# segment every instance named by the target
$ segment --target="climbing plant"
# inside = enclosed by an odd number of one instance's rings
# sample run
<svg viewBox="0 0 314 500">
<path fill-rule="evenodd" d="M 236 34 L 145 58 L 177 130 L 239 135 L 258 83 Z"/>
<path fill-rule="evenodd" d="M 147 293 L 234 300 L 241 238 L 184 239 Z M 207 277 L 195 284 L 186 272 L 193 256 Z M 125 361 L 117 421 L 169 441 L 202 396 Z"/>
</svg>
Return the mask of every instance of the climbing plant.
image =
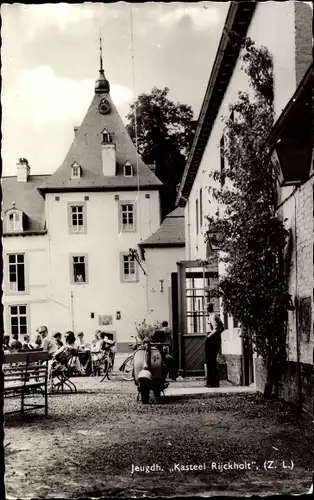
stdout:
<svg viewBox="0 0 314 500">
<path fill-rule="evenodd" d="M 225 120 L 223 153 L 225 160 L 224 170 L 213 172 L 212 177 L 215 181 L 220 181 L 220 188 L 213 192 L 220 208 L 220 216 L 209 216 L 207 237 L 220 246 L 225 264 L 226 272 L 213 292 L 221 297 L 224 310 L 231 315 L 241 324 L 244 340 L 250 339 L 256 352 L 265 359 L 267 370 L 267 381 L 264 393 L 266 397 L 271 396 L 274 387 L 278 395 L 278 384 L 280 368 L 286 354 L 286 334 L 287 312 L 290 306 L 285 275 L 283 254 L 288 234 L 283 221 L 276 216 L 276 185 L 271 164 L 269 150 L 264 146 L 273 124 L 273 67 L 271 55 L 265 47 L 258 48 L 250 38 L 240 39 L 232 32 L 234 43 L 239 43 L 241 47 L 242 70 L 248 75 L 251 92 L 239 92 L 237 101 L 229 106 L 230 115 Z"/>
</svg>

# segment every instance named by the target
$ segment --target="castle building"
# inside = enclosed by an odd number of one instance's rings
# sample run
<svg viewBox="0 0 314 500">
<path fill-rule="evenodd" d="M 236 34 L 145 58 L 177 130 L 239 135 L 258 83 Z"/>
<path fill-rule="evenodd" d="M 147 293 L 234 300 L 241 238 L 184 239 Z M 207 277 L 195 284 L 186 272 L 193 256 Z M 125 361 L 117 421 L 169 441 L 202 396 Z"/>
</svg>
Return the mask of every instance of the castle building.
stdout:
<svg viewBox="0 0 314 500">
<path fill-rule="evenodd" d="M 99 74 L 96 81 L 93 99 L 80 126 L 75 128 L 73 142 L 61 166 L 51 175 L 31 175 L 29 163 L 24 157 L 18 161 L 16 176 L 2 178 L 4 236 L 3 240 L 4 260 L 4 327 L 7 334 L 34 334 L 38 325 L 45 324 L 51 332 L 71 330 L 84 332 L 86 339 L 91 340 L 94 332 L 98 328 L 111 332 L 116 340 L 118 351 L 125 351 L 130 337 L 135 332 L 135 322 L 142 322 L 149 313 L 147 301 L 147 281 L 138 261 L 128 252 L 157 231 L 160 224 L 160 189 L 162 184 L 152 171 L 139 156 L 110 96 L 110 85 L 105 75 L 101 56 Z"/>
</svg>

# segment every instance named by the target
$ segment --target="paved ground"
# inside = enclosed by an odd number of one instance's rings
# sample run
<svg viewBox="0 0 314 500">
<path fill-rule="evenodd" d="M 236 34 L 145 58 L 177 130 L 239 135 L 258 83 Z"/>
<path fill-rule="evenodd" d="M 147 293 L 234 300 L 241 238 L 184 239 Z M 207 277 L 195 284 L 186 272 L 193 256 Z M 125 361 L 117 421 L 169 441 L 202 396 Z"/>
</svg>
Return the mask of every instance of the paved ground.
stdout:
<svg viewBox="0 0 314 500">
<path fill-rule="evenodd" d="M 39 412 L 23 416 L 7 416 L 5 425 L 6 481 L 7 496 L 15 498 L 62 498 L 116 496 L 122 497 L 150 495 L 154 496 L 179 495 L 259 495 L 303 493 L 310 489 L 312 464 L 311 445 L 312 440 L 311 420 L 304 415 L 297 415 L 289 405 L 279 402 L 266 402 L 259 395 L 252 393 L 232 394 L 228 383 L 223 384 L 223 390 L 219 393 L 168 395 L 159 402 L 152 400 L 148 406 L 136 401 L 136 391 L 133 383 L 122 381 L 116 374 L 112 380 L 101 383 L 99 378 L 76 378 L 79 394 L 55 395 L 50 397 L 48 418 L 43 418 Z M 204 380 L 173 382 L 168 390 L 193 387 L 201 391 Z M 191 466 L 206 470 L 187 470 Z M 138 471 L 135 467 L 145 468 Z"/>
</svg>

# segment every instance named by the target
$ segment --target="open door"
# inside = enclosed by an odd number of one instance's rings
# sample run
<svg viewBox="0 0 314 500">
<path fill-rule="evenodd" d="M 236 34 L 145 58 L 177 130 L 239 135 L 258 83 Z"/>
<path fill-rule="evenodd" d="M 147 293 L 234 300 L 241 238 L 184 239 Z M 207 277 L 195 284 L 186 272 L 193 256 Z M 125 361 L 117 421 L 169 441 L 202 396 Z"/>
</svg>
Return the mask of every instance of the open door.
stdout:
<svg viewBox="0 0 314 500">
<path fill-rule="evenodd" d="M 206 321 L 207 313 L 206 306 L 209 299 L 208 288 L 217 283 L 218 277 L 217 265 L 205 266 L 199 261 L 184 261 L 178 263 L 178 281 L 177 285 L 178 295 L 178 340 L 177 338 L 179 371 L 180 375 L 204 375 L 204 370 L 205 356 L 204 347 L 206 335 Z M 215 310 L 219 313 L 219 304 L 218 300 L 213 301 Z"/>
</svg>

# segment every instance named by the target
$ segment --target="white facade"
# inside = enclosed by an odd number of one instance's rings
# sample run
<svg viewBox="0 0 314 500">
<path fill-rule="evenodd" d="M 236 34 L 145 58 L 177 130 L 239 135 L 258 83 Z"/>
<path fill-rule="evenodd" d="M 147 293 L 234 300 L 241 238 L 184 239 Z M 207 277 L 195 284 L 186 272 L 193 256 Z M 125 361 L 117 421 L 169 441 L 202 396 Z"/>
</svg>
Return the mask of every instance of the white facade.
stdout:
<svg viewBox="0 0 314 500">
<path fill-rule="evenodd" d="M 4 330 L 6 334 L 10 334 L 11 326 L 11 306 L 26 306 L 27 332 L 34 336 L 38 326 L 46 323 L 49 309 L 49 284 L 48 261 L 48 240 L 46 235 L 40 236 L 25 236 L 7 237 L 3 238 L 3 252 L 4 268 L 3 285 L 4 325 Z M 25 275 L 25 291 L 16 291 L 10 290 L 9 277 L 9 255 L 23 255 Z"/>
<path fill-rule="evenodd" d="M 121 252 L 128 254 L 130 248 L 136 248 L 141 239 L 147 238 L 152 232 L 156 231 L 160 223 L 159 213 L 159 191 L 144 192 L 129 191 L 119 192 L 119 200 L 115 199 L 117 192 L 75 192 L 58 194 L 59 202 L 54 194 L 46 194 L 46 206 L 49 246 L 50 290 L 51 290 L 50 325 L 58 332 L 66 329 L 81 330 L 85 333 L 86 338 L 90 338 L 99 326 L 99 315 L 112 316 L 113 324 L 106 326 L 107 330 L 114 331 L 119 342 L 126 342 L 134 332 L 134 323 L 141 321 L 146 314 L 146 284 L 143 272 L 137 268 L 137 282 L 121 282 Z M 86 233 L 82 234 L 69 233 L 68 216 L 68 203 L 83 203 L 86 211 Z M 120 228 L 120 203 L 124 201 L 135 203 L 135 232 L 123 232 Z M 71 256 L 75 254 L 87 256 L 86 283 L 72 283 Z M 118 311 L 122 319 L 116 319 Z M 149 194 L 149 198 L 144 197 Z"/>
<path fill-rule="evenodd" d="M 177 262 L 184 260 L 185 255 L 185 251 L 184 247 L 148 248 L 145 249 L 145 269 L 147 273 L 147 289 L 148 311 L 147 322 L 153 324 L 158 321 L 167 321 L 171 325 L 172 320 L 171 313 L 171 273 L 177 272 Z"/>
</svg>

